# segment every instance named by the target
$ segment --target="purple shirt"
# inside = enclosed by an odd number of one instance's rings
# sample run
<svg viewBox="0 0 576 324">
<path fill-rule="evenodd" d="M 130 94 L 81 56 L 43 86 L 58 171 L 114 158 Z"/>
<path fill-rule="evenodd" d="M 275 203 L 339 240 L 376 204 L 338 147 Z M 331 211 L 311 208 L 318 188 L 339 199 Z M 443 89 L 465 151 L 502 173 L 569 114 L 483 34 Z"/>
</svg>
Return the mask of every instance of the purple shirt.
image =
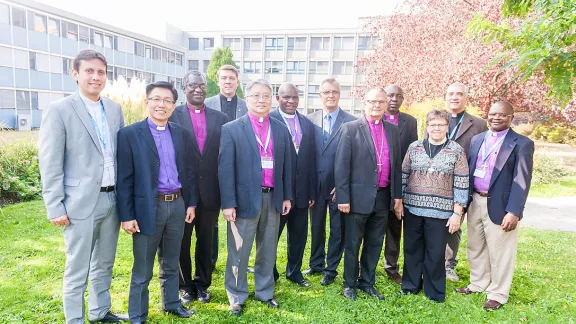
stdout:
<svg viewBox="0 0 576 324">
<path fill-rule="evenodd" d="M 395 125 L 398 125 L 400 113 L 399 113 L 395 115 L 386 114 L 384 115 L 386 120 L 387 121 Z"/>
<path fill-rule="evenodd" d="M 487 145 L 486 149 L 486 153 L 489 153 L 489 151 L 498 140 L 507 134 L 508 129 L 503 131 L 492 133 L 494 132 L 488 131 L 490 134 L 483 143 L 480 148 L 476 162 L 476 169 L 480 169 L 485 171 L 484 179 L 474 175 L 474 189 L 480 191 L 486 192 L 488 191 L 496 160 L 498 151 L 499 151 L 502 144 L 503 140 L 493 149 L 486 161 L 486 167 L 482 166 L 482 159 L 485 145 Z"/>
<path fill-rule="evenodd" d="M 389 149 L 387 139 L 382 120 L 374 120 L 369 117 L 367 119 L 374 145 L 377 164 L 378 176 L 378 187 L 386 187 L 390 185 L 390 162 Z"/>
<path fill-rule="evenodd" d="M 192 107 L 188 102 L 187 105 L 192 123 L 193 128 L 196 139 L 200 153 L 202 154 L 203 150 L 206 140 L 207 133 L 206 128 L 206 108 L 204 104 L 199 113 L 196 113 L 196 109 Z"/>
<path fill-rule="evenodd" d="M 258 117 L 254 115 L 249 112 L 248 113 L 252 127 L 256 136 L 261 140 L 259 144 L 257 140 L 257 144 L 260 154 L 261 160 L 266 159 L 273 159 L 274 147 L 273 143 L 272 132 L 270 128 L 270 118 L 269 116 L 263 117 Z M 274 187 L 274 169 L 272 168 L 267 169 L 262 167 L 262 186 L 267 187 Z M 263 146 L 265 146 L 268 132 L 269 128 L 270 130 L 270 136 L 268 145 L 266 151 L 265 151 Z M 260 118 L 262 118 L 262 122 L 260 122 Z"/>
<path fill-rule="evenodd" d="M 170 131 L 168 125 L 166 125 L 164 130 L 158 130 L 156 125 L 148 118 L 147 121 L 159 155 L 160 163 L 158 179 L 158 192 L 161 194 L 169 194 L 174 193 L 181 189 L 182 186 L 178 178 L 178 174 L 176 162 L 176 156 Z"/>
<path fill-rule="evenodd" d="M 281 113 L 281 114 L 287 125 L 290 132 L 292 141 L 296 150 L 297 153 L 298 151 L 301 143 L 302 137 L 302 130 L 297 114 L 291 116 L 283 113 Z"/>
</svg>

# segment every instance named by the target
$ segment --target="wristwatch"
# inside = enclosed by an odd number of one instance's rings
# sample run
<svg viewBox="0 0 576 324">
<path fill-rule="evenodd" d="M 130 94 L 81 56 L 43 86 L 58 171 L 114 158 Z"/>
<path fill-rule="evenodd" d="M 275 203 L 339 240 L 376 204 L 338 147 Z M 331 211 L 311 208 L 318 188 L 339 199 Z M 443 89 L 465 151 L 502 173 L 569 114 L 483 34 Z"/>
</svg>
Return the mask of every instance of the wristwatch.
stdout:
<svg viewBox="0 0 576 324">
<path fill-rule="evenodd" d="M 458 212 L 454 211 L 453 214 L 458 215 L 460 217 L 464 216 L 463 215 L 463 213 L 462 212 Z"/>
</svg>

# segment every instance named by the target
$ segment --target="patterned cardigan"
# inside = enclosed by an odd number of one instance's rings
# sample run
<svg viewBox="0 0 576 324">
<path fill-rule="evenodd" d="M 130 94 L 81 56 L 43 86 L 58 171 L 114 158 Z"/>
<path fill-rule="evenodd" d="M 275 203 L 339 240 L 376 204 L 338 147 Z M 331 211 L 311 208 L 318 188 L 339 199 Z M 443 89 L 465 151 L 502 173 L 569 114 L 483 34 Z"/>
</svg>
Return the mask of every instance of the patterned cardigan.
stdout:
<svg viewBox="0 0 576 324">
<path fill-rule="evenodd" d="M 467 159 L 464 149 L 454 141 L 449 141 L 441 151 L 431 160 L 426 152 L 422 140 L 411 143 L 402 165 L 402 185 L 404 206 L 414 215 L 433 218 L 446 219 L 452 217 L 454 204 L 458 203 L 464 207 L 468 204 L 469 192 L 469 175 Z"/>
</svg>

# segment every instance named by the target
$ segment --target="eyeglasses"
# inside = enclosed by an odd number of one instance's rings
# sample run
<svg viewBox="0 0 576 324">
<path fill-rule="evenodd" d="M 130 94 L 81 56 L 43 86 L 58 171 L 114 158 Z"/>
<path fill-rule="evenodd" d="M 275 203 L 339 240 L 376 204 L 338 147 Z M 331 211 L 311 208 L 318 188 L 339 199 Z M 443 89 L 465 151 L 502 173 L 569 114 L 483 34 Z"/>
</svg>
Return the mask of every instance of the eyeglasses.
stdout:
<svg viewBox="0 0 576 324">
<path fill-rule="evenodd" d="M 370 104 L 375 106 L 377 105 L 381 105 L 386 103 L 386 101 L 380 100 L 366 100 L 366 102 Z"/>
<path fill-rule="evenodd" d="M 159 102 L 163 102 L 166 105 L 171 105 L 175 103 L 174 101 L 170 99 L 165 99 L 159 98 L 153 97 L 155 98 L 148 98 L 148 101 L 152 102 L 152 103 L 157 105 L 161 103 Z"/>
<path fill-rule="evenodd" d="M 488 116 L 490 118 L 498 118 L 496 117 L 503 118 L 507 118 L 511 116 L 513 116 L 513 114 L 494 113 L 489 113 Z"/>
<path fill-rule="evenodd" d="M 255 94 L 247 96 L 253 98 L 255 100 L 261 100 L 259 99 L 269 100 L 271 99 L 271 95 L 267 94 Z"/>
<path fill-rule="evenodd" d="M 320 93 L 326 96 L 330 95 L 331 94 L 335 96 L 340 95 L 340 91 L 334 90 L 332 91 L 323 91 Z"/>
<path fill-rule="evenodd" d="M 442 128 L 448 125 L 449 124 L 430 124 L 426 126 L 432 129 L 438 128 Z"/>
<path fill-rule="evenodd" d="M 206 84 L 187 84 L 186 87 L 191 90 L 193 91 L 197 89 L 204 90 L 207 88 Z"/>
</svg>

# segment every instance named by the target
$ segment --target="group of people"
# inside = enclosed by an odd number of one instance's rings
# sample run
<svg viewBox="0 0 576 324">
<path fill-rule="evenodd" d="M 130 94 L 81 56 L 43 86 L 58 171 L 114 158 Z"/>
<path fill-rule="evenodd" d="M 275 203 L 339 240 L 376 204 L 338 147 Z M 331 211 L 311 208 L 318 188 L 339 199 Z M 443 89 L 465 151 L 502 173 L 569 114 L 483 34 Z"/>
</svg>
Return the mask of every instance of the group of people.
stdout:
<svg viewBox="0 0 576 324">
<path fill-rule="evenodd" d="M 399 110 L 405 97 L 399 85 L 370 89 L 364 96 L 364 109 L 359 119 L 339 108 L 340 84 L 330 77 L 319 85 L 323 109 L 306 116 L 298 112 L 299 96 L 297 87 L 287 82 L 281 85 L 276 96 L 279 108 L 272 110 L 273 90 L 266 80 L 251 81 L 246 87 L 246 101 L 236 95 L 238 71 L 228 64 L 217 71 L 220 94 L 206 99 L 207 81 L 202 73 L 190 70 L 182 79 L 186 104 L 177 107 L 178 93 L 171 82 L 158 81 L 146 85 L 146 119 L 125 127 L 121 106 L 100 94 L 106 83 L 107 59 L 99 52 L 83 49 L 74 60 L 72 74 L 78 85 L 78 92 L 53 103 L 45 110 L 39 136 L 39 157 L 44 201 L 51 224 L 63 227 L 66 261 L 63 282 L 64 313 L 67 323 L 84 323 L 84 294 L 89 280 L 88 319 L 92 322 L 144 322 L 148 319 L 149 287 L 157 254 L 163 311 L 185 319 L 195 313 L 184 304 L 210 301 L 209 289 L 218 257 L 218 217 L 221 211 L 227 223 L 225 286 L 232 314 L 240 315 L 249 296 L 248 273 L 253 273 L 256 299 L 273 308 L 280 307 L 274 296 L 275 284 L 280 276 L 276 262 L 278 241 L 287 227 L 287 251 L 286 278 L 303 289 L 312 286 L 304 275 L 322 274 L 321 285 L 333 285 L 340 261 L 344 257 L 343 296 L 354 301 L 358 289 L 380 300 L 385 298 L 375 287 L 376 269 L 384 247 L 384 269 L 391 280 L 401 285 L 401 294 L 424 293 L 432 301 L 443 302 L 446 294 L 446 278 L 459 281 L 455 269 L 463 219 L 467 214 L 470 285 L 456 290 L 463 295 L 487 291 L 486 310 L 495 310 L 507 302 L 515 263 L 518 229 L 530 186 L 534 142 L 510 129 L 514 114 L 513 106 L 502 100 L 491 105 L 487 122 L 466 112 L 468 89 L 462 82 L 449 85 L 446 96 L 448 111 L 434 109 L 427 114 L 423 140 L 418 140 L 417 119 Z M 111 312 L 110 285 L 120 227 L 133 238 L 133 262 L 127 316 Z M 301 272 L 310 219 L 311 245 L 309 268 Z M 404 228 L 404 262 L 401 277 L 398 263 L 402 232 Z M 248 261 L 255 240 L 257 254 L 252 267 Z M 196 245 L 191 258 L 191 241 L 195 229 Z M 326 245 L 326 220 L 331 228 Z"/>
</svg>

